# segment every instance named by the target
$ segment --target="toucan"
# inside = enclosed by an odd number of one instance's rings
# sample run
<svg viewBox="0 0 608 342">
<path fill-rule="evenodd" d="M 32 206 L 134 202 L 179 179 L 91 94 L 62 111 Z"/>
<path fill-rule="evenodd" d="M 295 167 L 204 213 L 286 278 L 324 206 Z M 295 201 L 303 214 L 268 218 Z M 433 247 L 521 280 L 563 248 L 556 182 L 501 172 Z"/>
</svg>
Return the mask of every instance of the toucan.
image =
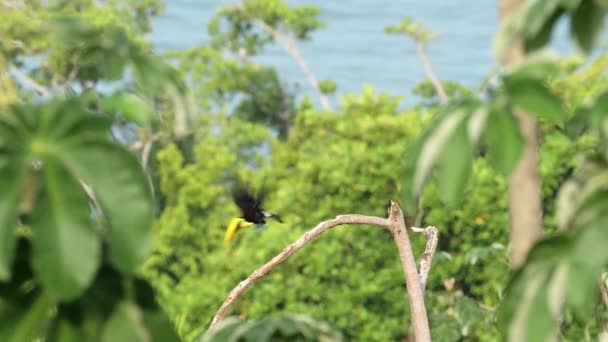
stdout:
<svg viewBox="0 0 608 342">
<path fill-rule="evenodd" d="M 233 218 L 227 228 L 225 234 L 225 243 L 229 243 L 233 238 L 237 231 L 244 228 L 253 227 L 264 227 L 266 218 L 270 218 L 282 223 L 282 219 L 277 215 L 264 210 L 261 206 L 264 198 L 264 193 L 260 192 L 255 196 L 251 194 L 245 186 L 241 185 L 238 185 L 233 188 L 232 195 L 235 204 L 240 208 L 241 216 Z"/>
</svg>

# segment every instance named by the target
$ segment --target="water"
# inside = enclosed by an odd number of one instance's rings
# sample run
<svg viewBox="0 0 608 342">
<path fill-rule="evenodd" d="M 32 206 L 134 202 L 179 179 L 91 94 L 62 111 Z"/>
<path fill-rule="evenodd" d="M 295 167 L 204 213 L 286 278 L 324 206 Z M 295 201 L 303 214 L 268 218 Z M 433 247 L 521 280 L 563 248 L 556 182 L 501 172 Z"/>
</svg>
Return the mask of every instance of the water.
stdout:
<svg viewBox="0 0 608 342">
<path fill-rule="evenodd" d="M 338 83 L 338 95 L 349 91 L 360 92 L 364 84 L 371 84 L 379 90 L 406 96 L 406 104 L 418 101 L 411 94 L 411 88 L 425 79 L 422 65 L 416 53 L 414 43 L 405 36 L 384 34 L 384 27 L 399 23 L 403 17 L 410 16 L 425 23 L 438 35 L 438 39 L 428 46 L 428 54 L 440 79 L 457 81 L 469 86 L 476 86 L 487 76 L 496 64 L 491 47 L 497 28 L 497 2 L 486 0 L 456 1 L 452 0 L 411 0 L 407 1 L 389 0 L 361 0 L 339 1 L 315 0 L 291 0 L 290 5 L 309 4 L 321 7 L 321 19 L 327 23 L 327 27 L 314 33 L 311 41 L 299 45 L 301 52 L 318 79 L 331 79 Z M 190 48 L 207 40 L 206 25 L 218 7 L 231 2 L 218 0 L 167 0 L 165 14 L 156 19 L 152 38 L 159 50 Z M 311 92 L 304 76 L 295 61 L 278 46 L 272 46 L 258 60 L 277 68 L 284 80 L 300 84 L 306 92 Z M 557 46 L 561 52 L 569 49 L 565 38 L 567 29 L 566 22 L 558 27 Z"/>
</svg>

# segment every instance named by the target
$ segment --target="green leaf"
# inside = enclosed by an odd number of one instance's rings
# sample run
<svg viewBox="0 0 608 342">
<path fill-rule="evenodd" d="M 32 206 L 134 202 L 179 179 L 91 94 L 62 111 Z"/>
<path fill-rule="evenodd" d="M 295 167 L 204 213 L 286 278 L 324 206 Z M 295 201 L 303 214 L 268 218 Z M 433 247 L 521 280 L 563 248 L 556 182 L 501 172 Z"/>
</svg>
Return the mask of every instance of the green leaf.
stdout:
<svg viewBox="0 0 608 342">
<path fill-rule="evenodd" d="M 533 39 L 539 35 L 550 21 L 552 17 L 559 8 L 559 1 L 534 0 L 529 2 L 529 6 L 525 9 L 524 22 L 524 36 L 528 39 Z"/>
<path fill-rule="evenodd" d="M 490 114 L 484 134 L 484 141 L 488 148 L 488 160 L 494 168 L 506 176 L 510 175 L 520 159 L 525 146 L 525 141 L 521 133 L 518 120 L 510 113 L 496 109 L 494 109 Z"/>
<path fill-rule="evenodd" d="M 272 337 L 281 326 L 281 322 L 286 319 L 279 320 L 273 319 L 263 319 L 252 324 L 247 331 L 247 339 L 254 341 L 271 341 Z M 284 337 L 291 335 L 282 335 Z"/>
<path fill-rule="evenodd" d="M 572 12 L 573 11 L 577 9 L 581 1 L 582 0 L 560 0 L 560 4 L 567 10 Z"/>
<path fill-rule="evenodd" d="M 123 302 L 118 304 L 115 310 L 110 317 L 103 330 L 101 342 L 128 341 L 136 342 L 139 341 L 150 341 L 151 337 L 143 323 L 143 317 L 139 308 L 134 304 L 130 302 Z"/>
<path fill-rule="evenodd" d="M 584 321 L 588 320 L 593 312 L 593 304 L 597 297 L 597 281 L 605 264 L 608 262 L 608 250 L 605 249 L 605 242 L 608 241 L 608 229 L 606 229 L 608 222 L 608 210 L 604 209 L 602 213 L 591 222 L 577 235 L 570 262 L 570 271 L 568 284 L 567 301 L 569 308 L 571 308 L 578 319 Z M 604 203 L 603 206 L 608 208 L 608 196 L 603 196 Z"/>
<path fill-rule="evenodd" d="M 550 92 L 548 88 L 540 81 L 531 79 L 523 79 L 515 82 L 505 82 L 509 97 L 514 104 L 525 111 L 538 117 L 555 121 L 564 119 L 567 115 L 560 100 L 557 96 Z"/>
<path fill-rule="evenodd" d="M 337 85 L 335 81 L 329 80 L 324 80 L 319 82 L 319 87 L 320 91 L 324 94 L 332 94 L 336 92 Z"/>
<path fill-rule="evenodd" d="M 153 311 L 147 310 L 143 312 L 143 320 L 146 327 L 151 337 L 153 342 L 179 342 L 180 339 L 175 332 L 173 325 L 165 313 L 160 310 L 155 310 Z"/>
<path fill-rule="evenodd" d="M 459 110 L 455 110 L 454 112 L 447 115 L 442 116 L 432 131 L 425 137 L 415 163 L 415 171 L 413 179 L 413 193 L 420 193 L 426 180 L 442 153 L 442 150 L 454 133 L 460 126 L 466 115 L 465 111 Z"/>
<path fill-rule="evenodd" d="M 459 204 L 472 172 L 473 149 L 469 140 L 467 129 L 466 121 L 462 121 L 453 133 L 442 149 L 437 164 L 437 181 L 442 199 L 449 205 Z"/>
<path fill-rule="evenodd" d="M 34 341 L 41 337 L 50 317 L 51 310 L 54 303 L 48 295 L 40 294 L 30 306 L 20 308 L 10 316 L 2 315 L 0 323 L 0 339 L 5 342 L 13 342 Z"/>
<path fill-rule="evenodd" d="M 50 158 L 44 161 L 44 178 L 46 191 L 38 200 L 33 216 L 32 226 L 33 236 L 33 266 L 36 273 L 44 287 L 57 298 L 66 300 L 75 298 L 83 292 L 90 284 L 98 268 L 101 255 L 100 239 L 92 224 L 88 201 L 81 187 L 71 174 L 56 162 Z"/>
<path fill-rule="evenodd" d="M 86 339 L 83 335 L 81 330 L 71 322 L 65 319 L 59 319 L 56 323 L 55 331 L 53 331 L 51 337 L 47 340 L 50 342 L 78 342 L 82 341 Z"/>
<path fill-rule="evenodd" d="M 145 125 L 155 118 L 155 112 L 151 105 L 142 98 L 141 97 L 131 93 L 117 93 L 103 99 L 102 104 L 105 110 L 112 112 L 119 112 L 127 119 L 135 122 L 141 125 Z"/>
<path fill-rule="evenodd" d="M 596 128 L 600 129 L 603 125 L 603 123 L 608 117 L 608 92 L 605 92 L 596 97 L 595 101 L 591 108 L 588 108 L 588 123 L 590 127 Z"/>
<path fill-rule="evenodd" d="M 561 279 L 562 284 L 552 284 L 553 273 L 549 272 L 545 274 L 540 273 L 533 276 L 527 283 L 529 287 L 524 294 L 524 300 L 514 321 L 522 325 L 512 326 L 511 331 L 516 333 L 510 337 L 518 336 L 514 340 L 523 341 L 550 341 L 556 338 L 558 324 L 557 317 L 553 317 L 549 304 L 551 293 L 549 289 L 552 286 L 566 286 L 562 282 L 566 279 Z"/>
<path fill-rule="evenodd" d="M 509 82 L 515 82 L 527 79 L 543 80 L 549 77 L 556 77 L 561 71 L 559 66 L 555 61 L 540 58 L 536 59 L 531 58 L 517 65 L 507 74 L 503 77 Z"/>
<path fill-rule="evenodd" d="M 6 165 L 0 165 L 0 196 L 2 199 L 0 202 L 0 281 L 7 281 L 11 276 L 11 268 L 13 260 L 17 238 L 16 231 L 16 227 L 17 211 L 21 195 L 22 186 L 25 178 L 26 164 L 22 158 L 12 158 L 8 160 Z"/>
<path fill-rule="evenodd" d="M 566 134 L 572 139 L 579 137 L 585 131 L 589 125 L 590 109 L 586 108 L 581 108 L 576 111 L 574 115 L 569 119 L 565 126 Z"/>
<path fill-rule="evenodd" d="M 236 317 L 228 317 L 221 322 L 215 327 L 204 333 L 200 338 L 200 342 L 218 342 L 229 341 L 234 332 L 244 324 L 246 323 Z"/>
<path fill-rule="evenodd" d="M 551 15 L 547 18 L 540 30 L 533 35 L 526 36 L 524 43 L 526 52 L 532 52 L 544 48 L 549 42 L 552 36 L 553 30 L 558 20 L 565 12 L 562 8 L 558 8 L 557 10 L 553 11 Z M 554 2 L 550 1 L 540 0 L 546 2 Z"/>
<path fill-rule="evenodd" d="M 582 0 L 581 4 L 577 8 L 572 15 L 571 19 L 570 28 L 571 35 L 577 46 L 583 53 L 588 54 L 597 44 L 600 40 L 604 23 L 604 17 L 606 13 L 606 8 L 595 3 L 595 0 Z"/>
<path fill-rule="evenodd" d="M 92 187 L 96 200 L 101 207 L 104 216 L 109 226 L 108 235 L 112 260 L 115 265 L 124 272 L 131 273 L 135 272 L 148 255 L 151 247 L 152 229 L 154 215 L 151 189 L 147 177 L 136 158 L 121 146 L 105 142 L 84 142 L 79 145 L 67 147 L 66 153 L 61 155 L 67 166 L 85 182 Z"/>
<path fill-rule="evenodd" d="M 110 129 L 112 125 L 112 119 L 104 116 L 90 115 L 78 115 L 81 117 L 68 127 L 67 126 L 61 138 L 66 142 L 73 142 L 77 143 L 83 140 L 92 141 L 90 140 L 105 141 L 111 142 Z"/>
<path fill-rule="evenodd" d="M 520 334 L 528 334 L 528 326 L 529 312 L 538 295 L 546 295 L 548 286 L 547 280 L 551 278 L 555 266 L 564 261 L 572 249 L 573 242 L 568 236 L 561 234 L 543 239 L 532 248 L 524 265 L 515 271 L 506 288 L 504 297 L 497 311 L 497 321 L 499 328 L 506 336 L 510 336 L 512 340 L 519 340 L 509 335 L 513 333 Z M 546 310 L 544 304 L 541 309 Z M 543 315 L 550 314 L 545 311 Z"/>
</svg>

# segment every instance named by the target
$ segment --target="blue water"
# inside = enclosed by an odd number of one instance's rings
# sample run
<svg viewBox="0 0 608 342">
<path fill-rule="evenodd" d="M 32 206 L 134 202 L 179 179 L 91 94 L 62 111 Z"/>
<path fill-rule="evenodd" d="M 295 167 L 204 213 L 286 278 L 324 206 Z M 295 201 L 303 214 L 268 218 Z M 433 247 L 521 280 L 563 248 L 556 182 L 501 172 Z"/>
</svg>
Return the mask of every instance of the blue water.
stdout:
<svg viewBox="0 0 608 342">
<path fill-rule="evenodd" d="M 321 8 L 321 19 L 327 23 L 327 27 L 314 33 L 311 41 L 300 44 L 301 52 L 318 79 L 331 79 L 338 83 L 338 95 L 348 91 L 360 92 L 364 84 L 371 84 L 378 89 L 397 95 L 405 95 L 406 101 L 411 104 L 417 100 L 411 94 L 412 87 L 424 80 L 422 65 L 416 53 L 414 44 L 407 37 L 384 34 L 384 27 L 399 23 L 403 17 L 410 16 L 425 23 L 438 35 L 438 39 L 428 46 L 428 54 L 440 79 L 458 81 L 469 86 L 477 86 L 496 64 L 491 48 L 494 35 L 497 30 L 497 1 L 485 0 L 455 1 L 451 0 L 360 0 L 340 1 L 318 0 L 291 0 L 290 5 L 311 4 Z M 207 38 L 206 25 L 218 7 L 231 1 L 211 0 L 167 0 L 165 13 L 155 20 L 155 27 L 152 38 L 159 50 L 190 48 L 205 42 Z M 265 51 L 258 60 L 277 68 L 284 80 L 301 85 L 305 91 L 310 90 L 298 66 L 287 53 L 276 45 Z M 563 22 L 557 35 L 560 50 L 564 50 L 567 27 Z"/>
</svg>

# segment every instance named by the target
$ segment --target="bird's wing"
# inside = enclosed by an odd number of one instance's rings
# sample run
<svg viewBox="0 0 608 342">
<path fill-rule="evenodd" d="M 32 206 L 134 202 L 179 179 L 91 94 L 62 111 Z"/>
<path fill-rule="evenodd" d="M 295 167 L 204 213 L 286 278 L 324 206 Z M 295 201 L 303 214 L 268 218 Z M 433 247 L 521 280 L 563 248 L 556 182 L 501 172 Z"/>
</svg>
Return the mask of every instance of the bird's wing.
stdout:
<svg viewBox="0 0 608 342">
<path fill-rule="evenodd" d="M 251 195 L 249 191 L 243 186 L 237 185 L 233 190 L 233 198 L 235 203 L 240 209 L 243 217 L 246 221 L 250 222 L 257 223 L 257 215 L 259 204 L 255 197 Z"/>
</svg>

